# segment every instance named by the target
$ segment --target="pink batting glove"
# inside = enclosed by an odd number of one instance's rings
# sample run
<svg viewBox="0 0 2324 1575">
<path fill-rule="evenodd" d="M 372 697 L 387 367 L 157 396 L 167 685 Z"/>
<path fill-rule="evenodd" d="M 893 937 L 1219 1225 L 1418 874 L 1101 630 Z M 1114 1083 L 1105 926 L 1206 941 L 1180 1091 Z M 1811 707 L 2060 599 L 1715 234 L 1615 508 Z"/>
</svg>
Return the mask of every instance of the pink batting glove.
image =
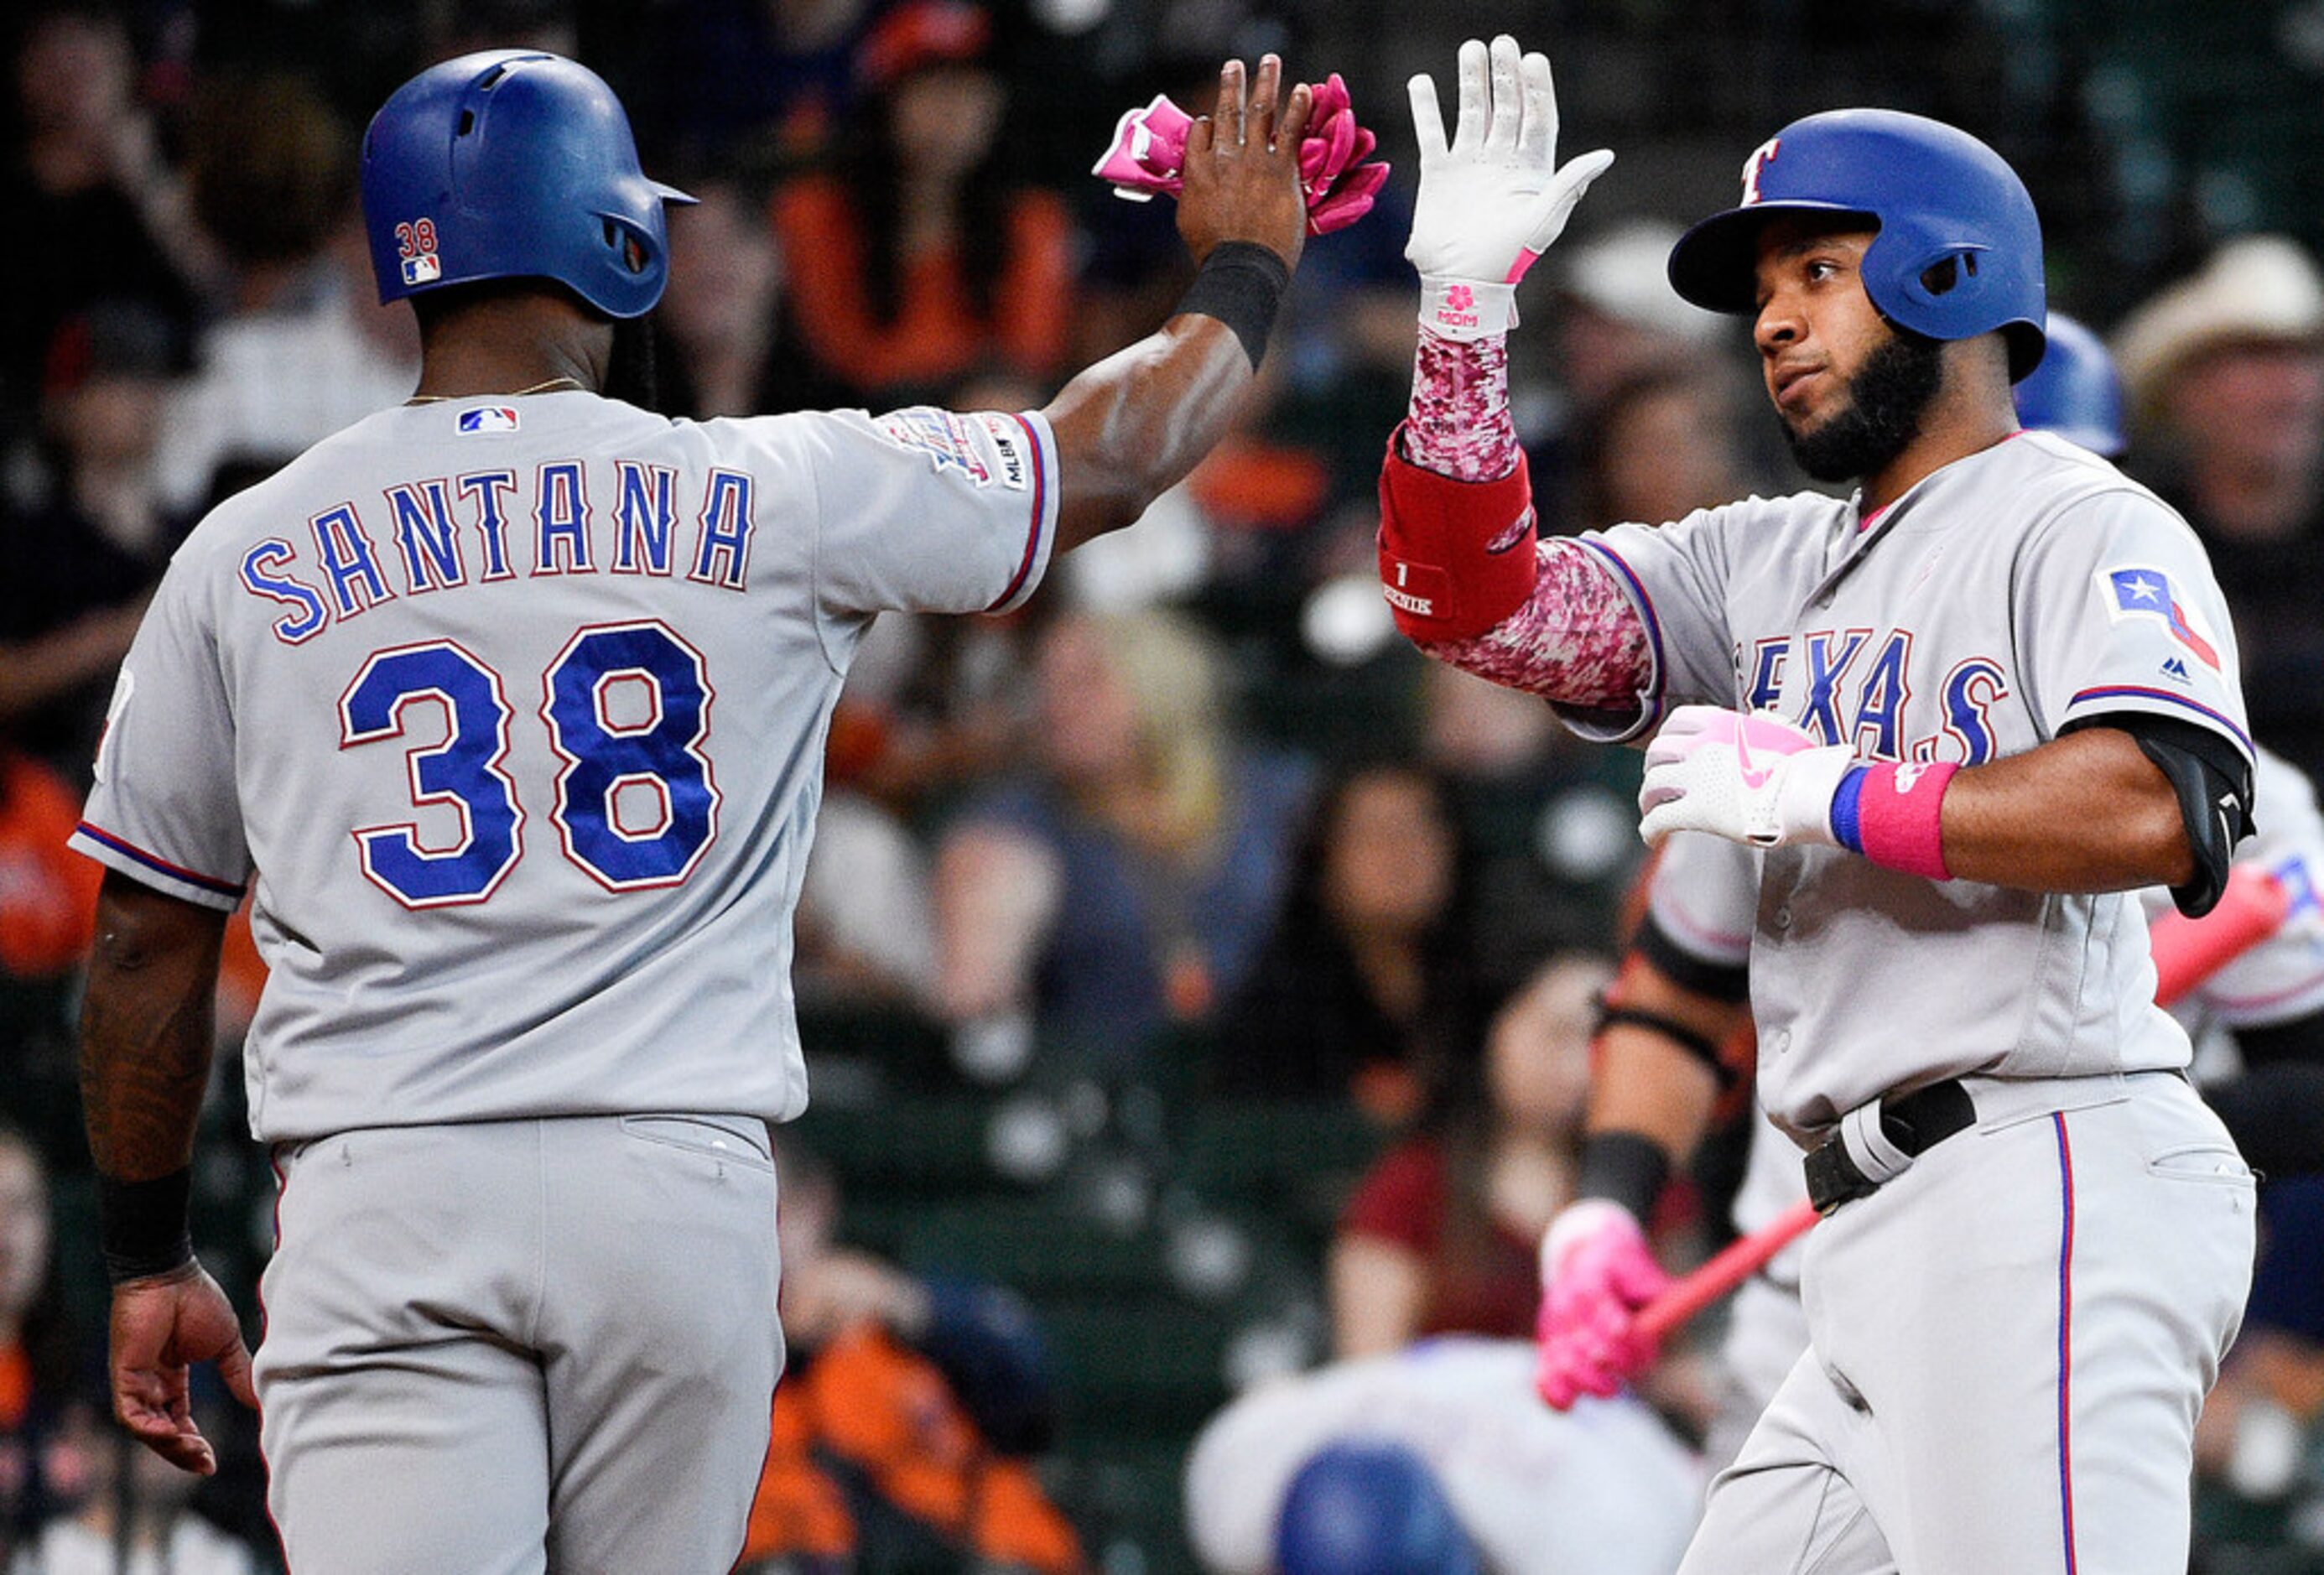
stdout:
<svg viewBox="0 0 2324 1575">
<path fill-rule="evenodd" d="M 1323 84 L 1312 88 L 1314 107 L 1301 153 L 1301 177 L 1309 208 L 1309 233 L 1320 235 L 1349 226 L 1370 210 L 1389 170 L 1386 162 L 1364 162 L 1378 145 L 1375 134 L 1356 123 L 1348 89 L 1340 75 L 1333 72 Z"/>
<path fill-rule="evenodd" d="M 1311 88 L 1314 103 L 1300 154 L 1301 184 L 1310 210 L 1308 231 L 1318 235 L 1349 226 L 1370 210 L 1389 170 L 1386 162 L 1362 163 L 1378 144 L 1375 134 L 1355 124 L 1345 84 L 1335 72 L 1323 85 Z M 1175 198 L 1182 194 L 1185 149 L 1194 119 L 1165 96 L 1158 96 L 1147 106 L 1128 111 L 1120 118 L 1107 152 L 1092 169 L 1124 199 L 1143 202 L 1158 193 Z"/>
<path fill-rule="evenodd" d="M 1390 167 L 1383 161 L 1360 165 L 1347 175 L 1336 189 L 1310 208 L 1309 231 L 1316 235 L 1330 233 L 1354 224 L 1373 207 L 1378 193 L 1388 179 Z"/>
<path fill-rule="evenodd" d="M 1112 183 L 1116 195 L 1132 201 L 1148 201 L 1157 192 L 1176 197 L 1183 190 L 1183 170 L 1186 140 L 1194 120 L 1164 95 L 1157 95 L 1148 106 L 1128 111 L 1119 119 L 1109 150 L 1093 168 L 1093 173 Z"/>
<path fill-rule="evenodd" d="M 1670 1277 L 1653 1258 L 1638 1221 L 1618 1203 L 1594 1197 L 1569 1206 L 1556 1216 L 1542 1241 L 1541 1266 L 1544 1293 L 1536 1324 L 1536 1390 L 1546 1405 L 1564 1412 L 1584 1393 L 1609 1397 L 1653 1363 L 1656 1348 L 1635 1330 L 1635 1313 L 1670 1284 Z"/>
</svg>

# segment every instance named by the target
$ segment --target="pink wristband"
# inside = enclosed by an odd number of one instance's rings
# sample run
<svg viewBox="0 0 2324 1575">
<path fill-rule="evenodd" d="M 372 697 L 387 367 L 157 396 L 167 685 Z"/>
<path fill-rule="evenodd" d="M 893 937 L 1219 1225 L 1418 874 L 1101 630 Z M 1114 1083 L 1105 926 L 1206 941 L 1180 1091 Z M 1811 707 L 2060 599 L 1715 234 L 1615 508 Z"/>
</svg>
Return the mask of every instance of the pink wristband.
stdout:
<svg viewBox="0 0 2324 1575">
<path fill-rule="evenodd" d="M 1834 797 L 1831 813 L 1832 828 L 1840 843 L 1882 866 L 1933 880 L 1951 880 L 1942 850 L 1941 802 L 1958 765 L 1948 763 L 1884 763 L 1850 770 Z"/>
</svg>

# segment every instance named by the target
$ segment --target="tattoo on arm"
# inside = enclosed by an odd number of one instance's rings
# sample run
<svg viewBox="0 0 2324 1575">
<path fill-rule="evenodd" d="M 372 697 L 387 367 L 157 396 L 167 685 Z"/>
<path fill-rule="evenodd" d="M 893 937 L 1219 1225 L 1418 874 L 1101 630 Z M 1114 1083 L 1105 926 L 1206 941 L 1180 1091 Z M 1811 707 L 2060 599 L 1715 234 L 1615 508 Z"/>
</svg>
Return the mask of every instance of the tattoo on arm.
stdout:
<svg viewBox="0 0 2324 1575">
<path fill-rule="evenodd" d="M 82 1012 L 78 1070 L 88 1140 L 99 1173 L 118 1181 L 140 1181 L 168 1174 L 189 1164 L 213 1050 L 215 983 L 226 916 L 150 891 L 121 889 L 134 883 L 109 874 L 99 906 L 98 926 Z"/>
</svg>

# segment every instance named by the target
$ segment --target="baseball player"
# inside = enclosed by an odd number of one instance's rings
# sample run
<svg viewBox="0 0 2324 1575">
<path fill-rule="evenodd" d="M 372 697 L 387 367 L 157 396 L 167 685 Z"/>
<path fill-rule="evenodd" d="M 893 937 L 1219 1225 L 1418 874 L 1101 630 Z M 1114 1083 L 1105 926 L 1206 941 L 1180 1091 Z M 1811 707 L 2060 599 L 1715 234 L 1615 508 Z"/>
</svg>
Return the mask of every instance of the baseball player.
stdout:
<svg viewBox="0 0 2324 1575">
<path fill-rule="evenodd" d="M 1610 155 L 1555 166 L 1549 65 L 1506 38 L 1462 48 L 1459 131 L 1446 143 L 1431 82 L 1414 83 L 1423 170 L 1409 251 L 1424 286 L 1412 417 L 1392 439 L 1382 478 L 1381 575 L 1401 626 L 1434 655 L 1548 698 L 1585 738 L 1651 741 L 1641 801 L 1647 840 L 1698 830 L 1765 850 L 1750 954 L 1761 1105 L 1809 1153 L 1804 1174 L 1825 1221 L 1807 1240 L 1802 1289 L 1812 1341 L 1711 1497 L 1686 1571 L 2183 1570 L 2193 1421 L 2238 1321 L 2253 1250 L 2253 1180 L 2226 1132 L 2186 1082 L 2187 1036 L 2158 1009 L 2135 888 L 2165 884 L 2190 912 L 2216 902 L 2249 806 L 2251 760 L 2227 613 L 2194 536 L 2163 503 L 2082 448 L 2018 427 L 2009 392 L 2044 349 L 2040 226 L 2022 182 L 1989 148 L 1950 126 L 1885 110 L 1833 111 L 1787 125 L 1747 161 L 1741 204 L 1690 229 L 1672 253 L 1673 284 L 1696 304 L 1751 317 L 1767 390 L 1792 448 L 1812 476 L 1859 483 L 1853 496 L 1750 499 L 1675 520 L 1537 543 L 1506 398 L 1504 341 L 1517 281 Z M 1582 1161 L 1587 1197 L 1545 1240 L 1545 1380 L 1628 1337 L 1626 1290 L 1654 1274 L 1636 1215 L 1660 1185 L 1665 1149 L 1601 1107 Z"/>
<path fill-rule="evenodd" d="M 383 299 L 411 299 L 425 343 L 418 394 L 343 431 L 208 516 L 177 556 L 122 671 L 77 846 L 107 867 L 83 1027 L 82 1074 L 113 1292 L 111 1377 L 117 1412 L 134 1435 L 184 1468 L 209 1472 L 214 1453 L 187 1416 L 187 1363 L 215 1359 L 238 1395 L 261 1397 L 272 1507 L 291 1568 L 336 1571 L 725 1570 L 740 1548 L 780 1359 L 769 1123 L 797 1114 L 807 1094 L 788 979 L 790 921 L 817 805 L 822 741 L 852 655 L 879 610 L 1005 611 L 1030 594 L 1054 554 L 1131 520 L 1225 430 L 1249 386 L 1307 219 L 1296 165 L 1312 92 L 1282 92 L 1278 62 L 1224 68 L 1217 109 L 1189 134 L 1179 222 L 1201 273 L 1165 327 L 1024 414 L 915 410 L 675 423 L 601 395 L 617 330 L 654 306 L 669 270 L 665 206 L 687 199 L 641 175 L 622 108 L 594 73 L 549 53 L 497 51 L 438 64 L 392 95 L 364 140 L 364 203 Z M 244 1052 L 252 1122 L 279 1173 L 278 1246 L 263 1280 L 268 1324 L 254 1365 L 186 1235 L 187 1167 L 211 1039 L 208 1004 L 224 917 L 247 890 L 272 975 Z"/>
<path fill-rule="evenodd" d="M 1761 855 L 1749 846 L 1690 832 L 1668 838 L 1646 880 L 1646 906 L 1596 1045 L 1598 1076 L 1607 1102 L 1655 1114 L 1655 1129 L 1682 1137 L 1672 1163 L 1683 1165 L 1705 1129 L 1731 1069 L 1719 1049 L 1748 1028 L 1748 972 Z M 2289 913 L 2273 934 L 2204 980 L 2174 1010 L 2198 1044 L 2215 1025 L 2265 1043 L 2324 1012 L 2324 911 L 2313 898 L 2316 872 L 2324 870 L 2324 824 L 2311 783 L 2289 762 L 2262 747 L 2255 763 L 2255 834 L 2238 846 L 2234 863 L 2268 871 L 2294 896 Z M 1748 1432 L 1809 1341 L 1798 1294 L 1800 1244 L 1785 1249 L 1738 1289 L 1721 1344 L 1720 1408 L 1706 1441 L 1706 1459 L 1721 1468 L 1734 1459 Z M 2120 385 L 2103 344 L 2077 320 L 2052 312 L 2042 365 L 2015 389 L 2019 418 L 2029 429 L 2051 430 L 2109 459 L 2123 451 Z M 1731 1211 L 1736 1230 L 1746 1236 L 1767 1228 L 1803 1197 L 1798 1150 L 1766 1121 L 1754 1118 L 1745 1173 Z M 1632 1347 L 1617 1368 L 1568 1368 L 1557 1402 L 1636 1375 L 1651 1352 Z M 2168 893 L 2151 888 L 2139 895 L 2152 922 L 2172 909 Z M 2273 1102 L 2297 1092 L 2279 1085 L 2268 1091 Z"/>
</svg>

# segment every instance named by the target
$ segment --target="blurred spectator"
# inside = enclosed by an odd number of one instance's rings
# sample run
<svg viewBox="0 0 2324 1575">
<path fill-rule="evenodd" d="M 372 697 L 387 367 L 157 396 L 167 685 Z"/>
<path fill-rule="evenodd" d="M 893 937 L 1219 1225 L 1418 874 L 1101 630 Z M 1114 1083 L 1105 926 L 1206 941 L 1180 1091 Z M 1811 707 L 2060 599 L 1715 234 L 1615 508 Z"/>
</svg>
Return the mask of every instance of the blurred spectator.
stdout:
<svg viewBox="0 0 2324 1575">
<path fill-rule="evenodd" d="M 1125 1070 L 1164 1027 L 1202 1022 L 1241 985 L 1274 919 L 1305 776 L 1291 760 L 1236 744 L 1224 719 L 1218 654 L 1190 625 L 1151 612 L 1120 615 L 1066 614 L 1046 632 L 1038 651 L 1038 772 L 973 806 L 944 840 L 936 870 L 939 1010 L 958 1025 L 1029 1011 L 1040 1030 L 1102 1070 Z"/>
<path fill-rule="evenodd" d="M 668 288 L 656 319 L 673 354 L 663 370 L 666 409 L 699 419 L 752 415 L 773 410 L 776 392 L 768 387 L 769 357 L 783 281 L 782 255 L 751 193 L 733 179 L 716 177 L 685 183 L 698 202 L 678 219 Z"/>
<path fill-rule="evenodd" d="M 1667 522 L 1752 493 L 1755 480 L 1739 428 L 1738 402 L 1720 363 L 1666 367 L 1638 373 L 1610 388 L 1596 403 L 1581 436 L 1580 512 L 1572 522 L 1579 529 L 1623 521 Z"/>
<path fill-rule="evenodd" d="M 1446 787 L 1423 768 L 1384 763 L 1354 770 L 1327 788 L 1311 812 L 1276 927 L 1244 988 L 1221 1018 L 1214 1082 L 1227 1093 L 1279 1099 L 1354 1101 L 1387 1124 L 1416 1115 L 1425 1086 L 1453 1061 L 1474 1057 L 1490 1010 L 1472 956 L 1465 837 Z"/>
<path fill-rule="evenodd" d="M 226 315 L 201 337 L 195 376 L 172 404 L 161 464 L 164 493 L 178 506 L 208 506 L 221 468 L 263 469 L 281 464 L 332 432 L 403 400 L 416 384 L 418 344 L 410 314 L 380 307 L 369 295 L 367 244 L 353 207 L 354 141 L 308 81 L 279 75 L 216 81 L 201 95 L 190 130 L 189 180 L 196 215 L 231 263 Z"/>
<path fill-rule="evenodd" d="M 1330 1263 L 1330 1295 L 1336 1353 L 1345 1359 L 1392 1351 L 1423 1336 L 1456 1332 L 1518 1339 L 1531 1335 L 1538 1296 L 1536 1252 L 1544 1229 L 1572 1193 L 1573 1145 L 1589 1082 L 1588 1050 L 1598 994 L 1611 976 L 1608 962 L 1597 955 L 1568 954 L 1553 961 L 1495 1018 L 1487 1037 L 1482 1074 L 1448 1077 L 1419 1133 L 1387 1154 L 1360 1184 L 1342 1219 Z"/>
<path fill-rule="evenodd" d="M 142 303 L 108 300 L 60 324 L 46 358 L 41 406 L 42 439 L 38 455 L 14 466 L 0 532 L 0 732 L 75 776 L 86 772 L 103 696 L 134 631 L 144 599 L 190 520 L 166 506 L 155 470 L 168 393 L 183 366 L 183 338 L 172 320 Z"/>
<path fill-rule="evenodd" d="M 8 290 L 0 293 L 0 419 L 17 426 L 30 419 L 32 397 L 43 386 L 43 364 L 60 324 L 100 300 L 144 302 L 184 326 L 196 311 L 193 283 L 211 272 L 198 236 L 185 216 L 181 189 L 160 156 L 153 125 L 134 96 L 136 64 L 125 25 L 101 4 L 42 7 L 25 28 L 14 62 L 22 143 L 11 149 L 0 191 L 16 235 Z"/>
<path fill-rule="evenodd" d="M 110 1423 L 98 1400 L 83 1397 L 68 1407 L 64 1426 L 48 1449 L 54 1479 L 72 1484 L 69 1493 L 58 1489 L 66 1505 L 46 1522 L 9 1567 L 10 1575 L 255 1575 L 258 1566 L 252 1549 L 194 1511 L 191 1503 L 203 1479 L 171 1465 Z M 224 1401 L 212 1386 L 198 1383 L 198 1411 L 206 1432 L 226 1424 L 217 1414 Z"/>
<path fill-rule="evenodd" d="M 0 745 L 0 976 L 18 980 L 52 978 L 75 966 L 85 953 L 93 933 L 99 871 L 64 846 L 78 820 L 80 799 L 56 773 L 34 760 Z"/>
<path fill-rule="evenodd" d="M 958 0 L 908 0 L 883 16 L 860 46 L 856 67 L 865 92 L 829 171 L 798 178 L 777 194 L 772 209 L 792 291 L 785 320 L 811 376 L 860 391 L 854 401 L 879 408 L 935 398 L 949 384 L 993 363 L 1040 382 L 1063 366 L 1073 303 L 1072 226 L 1064 205 L 1054 194 L 1016 185 L 1009 174 L 1006 87 L 984 61 L 991 23 L 982 9 Z"/>
<path fill-rule="evenodd" d="M 1208 1423 L 1187 1460 L 1185 1487 L 1188 1536 L 1204 1567 L 1217 1575 L 1454 1575 L 1481 1568 L 1497 1575 L 1665 1575 L 1675 1567 L 1699 1515 L 1704 1473 L 1683 1443 L 1635 1396 L 1586 1397 L 1570 1414 L 1550 1410 L 1533 1393 L 1531 1341 L 1448 1337 L 1379 1356 L 1339 1362 L 1248 1393 Z M 1439 1524 L 1448 1509 L 1458 1530 Z"/>
<path fill-rule="evenodd" d="M 1635 218 L 1600 231 L 1557 253 L 1563 298 L 1554 323 L 1560 345 L 1559 368 L 1567 393 L 1582 413 L 1592 410 L 1623 387 L 1643 378 L 1702 367 L 1730 332 L 1728 322 L 1689 305 L 1669 284 L 1666 271 L 1669 253 L 1682 233 L 1675 225 Z M 1620 515 L 1619 519 L 1677 517 Z"/>
<path fill-rule="evenodd" d="M 51 1203 L 46 1165 L 30 1140 L 12 1128 L 0 1127 L 0 1552 L 18 1547 L 51 1505 L 51 1441 L 60 1425 L 78 1354 L 63 1318 L 55 1282 Z"/>
<path fill-rule="evenodd" d="M 935 946 L 927 855 L 896 817 L 864 795 L 840 786 L 825 792 L 794 920 L 794 983 L 800 999 L 807 1004 L 916 1005 L 928 999 L 935 983 Z"/>
<path fill-rule="evenodd" d="M 773 1404 L 771 1445 L 752 1513 L 740 1568 L 746 1571 L 977 1568 L 1067 1575 L 1084 1567 L 1077 1537 L 1041 1489 L 1025 1458 L 1049 1447 L 1056 1422 L 1043 1349 L 1027 1312 L 1014 1296 L 989 1286 L 919 1280 L 872 1257 L 835 1244 L 842 1199 L 829 1167 L 795 1143 L 779 1144 L 782 1325 L 789 1354 Z"/>
<path fill-rule="evenodd" d="M 1475 965 L 1506 989 L 1526 976 L 1541 959 L 1562 948 L 1602 944 L 1611 929 L 1621 895 L 1644 851 L 1636 834 L 1638 758 L 1633 751 L 1594 750 L 1580 745 L 1536 697 L 1430 662 L 1421 675 L 1421 753 L 1450 782 L 1477 854 L 1476 911 L 1490 919 L 1474 927 Z"/>
<path fill-rule="evenodd" d="M 656 18 L 657 27 L 675 30 L 668 42 L 672 67 L 662 73 L 659 92 L 642 81 L 632 107 L 640 126 L 664 125 L 683 159 L 736 157 L 756 167 L 812 157 L 827 149 L 854 97 L 857 49 L 869 16 L 879 8 L 866 0 L 693 0 Z"/>
<path fill-rule="evenodd" d="M 2196 275 L 2155 297 L 2126 320 L 2113 343 L 2135 424 L 2133 470 L 2152 479 L 2200 531 L 2235 617 L 2253 730 L 2312 775 L 2324 769 L 2324 622 L 2314 590 L 2324 579 L 2324 279 L 2305 252 L 2282 237 L 2256 236 L 2228 243 Z"/>
</svg>

